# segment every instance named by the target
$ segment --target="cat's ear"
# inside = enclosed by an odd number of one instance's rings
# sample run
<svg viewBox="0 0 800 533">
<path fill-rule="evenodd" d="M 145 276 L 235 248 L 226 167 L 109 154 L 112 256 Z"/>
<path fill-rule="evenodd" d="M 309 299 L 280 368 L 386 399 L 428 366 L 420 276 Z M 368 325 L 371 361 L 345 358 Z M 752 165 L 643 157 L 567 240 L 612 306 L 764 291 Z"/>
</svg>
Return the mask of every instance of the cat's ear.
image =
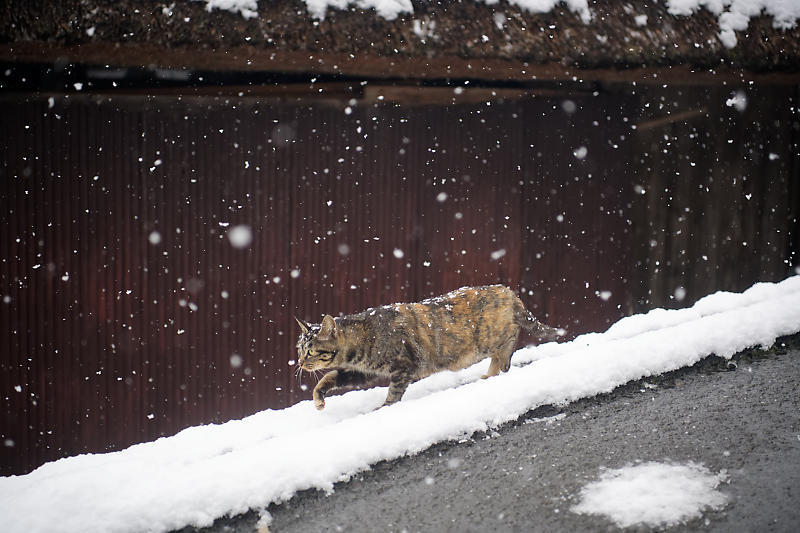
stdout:
<svg viewBox="0 0 800 533">
<path fill-rule="evenodd" d="M 330 338 L 332 339 L 336 337 L 337 331 L 336 325 L 333 317 L 329 315 L 325 315 L 322 321 L 320 330 L 316 337 L 321 338 Z"/>
<path fill-rule="evenodd" d="M 296 317 L 294 317 L 298 324 L 301 329 L 302 334 L 307 334 L 309 330 L 309 325 L 304 322 L 295 316 Z"/>
</svg>

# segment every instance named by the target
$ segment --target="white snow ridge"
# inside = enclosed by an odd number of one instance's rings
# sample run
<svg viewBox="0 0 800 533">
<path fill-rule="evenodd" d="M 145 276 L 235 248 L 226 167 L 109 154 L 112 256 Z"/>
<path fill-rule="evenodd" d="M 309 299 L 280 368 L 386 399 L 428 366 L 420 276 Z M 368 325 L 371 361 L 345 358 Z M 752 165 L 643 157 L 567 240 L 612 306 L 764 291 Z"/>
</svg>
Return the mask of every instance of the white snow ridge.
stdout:
<svg viewBox="0 0 800 533">
<path fill-rule="evenodd" d="M 120 452 L 72 457 L 45 464 L 30 474 L 0 478 L 0 514 L 3 532 L 163 532 L 189 525 L 208 526 L 217 518 L 288 500 L 298 491 L 311 488 L 332 490 L 337 481 L 344 480 L 380 461 L 417 453 L 438 442 L 457 439 L 510 422 L 539 405 L 564 403 L 606 392 L 626 382 L 688 366 L 713 353 L 726 358 L 750 346 L 770 346 L 777 337 L 800 331 L 800 275 L 775 283 L 759 283 L 740 294 L 721 292 L 703 298 L 690 308 L 670 311 L 658 310 L 622 319 L 605 332 L 583 335 L 570 342 L 525 348 L 515 353 L 510 372 L 485 380 L 478 379 L 488 365 L 487 360 L 459 372 L 441 372 L 412 385 L 398 404 L 376 410 L 387 396 L 385 387 L 356 391 L 326 399 L 326 409 L 319 413 L 308 400 L 282 410 L 267 410 L 244 419 L 221 424 L 189 428 L 172 437 L 137 445 Z M 718 501 L 700 498 L 694 503 L 714 507 Z M 629 471 L 618 476 L 622 480 L 634 479 Z M 659 517 L 659 523 L 671 523 L 672 517 Z M 325 453 L 318 453 L 319 443 L 324 443 Z"/>
</svg>

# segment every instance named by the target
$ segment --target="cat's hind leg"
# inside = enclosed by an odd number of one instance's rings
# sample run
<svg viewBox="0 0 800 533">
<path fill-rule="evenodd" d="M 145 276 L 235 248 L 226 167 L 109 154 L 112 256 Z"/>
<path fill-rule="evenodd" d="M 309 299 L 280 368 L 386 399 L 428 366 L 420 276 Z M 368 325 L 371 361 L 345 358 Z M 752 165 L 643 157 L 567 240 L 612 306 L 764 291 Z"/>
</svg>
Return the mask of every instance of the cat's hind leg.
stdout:
<svg viewBox="0 0 800 533">
<path fill-rule="evenodd" d="M 489 368 L 486 374 L 481 377 L 484 379 L 498 375 L 501 371 L 506 372 L 509 370 L 511 357 L 515 348 L 519 332 L 518 330 L 501 344 L 491 356 Z"/>
<path fill-rule="evenodd" d="M 413 380 L 408 377 L 399 377 L 391 376 L 390 381 L 389 388 L 386 400 L 382 406 L 388 406 L 400 401 L 405 391 Z"/>
<path fill-rule="evenodd" d="M 398 357 L 391 366 L 389 388 L 387 396 L 383 406 L 391 405 L 399 401 L 408 387 L 417 377 L 417 369 L 413 350 L 410 346 L 406 346 L 404 353 L 405 357 Z"/>
</svg>

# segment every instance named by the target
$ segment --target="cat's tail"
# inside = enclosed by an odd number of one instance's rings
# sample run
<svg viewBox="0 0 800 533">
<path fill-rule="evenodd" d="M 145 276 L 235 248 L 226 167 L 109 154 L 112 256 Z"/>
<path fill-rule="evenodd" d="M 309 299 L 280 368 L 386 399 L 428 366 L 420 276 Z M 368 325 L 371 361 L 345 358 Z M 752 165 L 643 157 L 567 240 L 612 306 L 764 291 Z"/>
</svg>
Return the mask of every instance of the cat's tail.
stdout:
<svg viewBox="0 0 800 533">
<path fill-rule="evenodd" d="M 515 317 L 516 323 L 528 332 L 535 336 L 541 342 L 547 342 L 559 340 L 564 337 L 567 333 L 564 328 L 558 328 L 547 325 L 541 322 L 531 313 L 520 304 L 515 311 Z"/>
</svg>

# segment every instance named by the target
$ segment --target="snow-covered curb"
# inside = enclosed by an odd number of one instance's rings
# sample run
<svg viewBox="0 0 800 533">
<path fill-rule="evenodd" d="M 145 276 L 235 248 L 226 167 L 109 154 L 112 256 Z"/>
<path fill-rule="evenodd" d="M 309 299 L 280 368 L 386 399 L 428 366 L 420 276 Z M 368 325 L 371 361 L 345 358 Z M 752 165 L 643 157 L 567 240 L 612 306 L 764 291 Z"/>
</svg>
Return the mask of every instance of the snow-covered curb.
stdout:
<svg viewBox="0 0 800 533">
<path fill-rule="evenodd" d="M 208 525 L 217 517 L 286 500 L 298 491 L 314 487 L 330 491 L 336 481 L 343 480 L 379 461 L 416 453 L 438 442 L 458 438 L 511 421 L 538 405 L 563 403 L 609 391 L 629 381 L 690 365 L 712 353 L 728 357 L 752 345 L 770 346 L 778 336 L 800 332 L 800 275 L 777 284 L 759 283 L 741 294 L 719 293 L 704 298 L 689 309 L 671 311 L 657 310 L 620 320 L 605 333 L 580 336 L 571 342 L 523 349 L 516 353 L 511 371 L 488 380 L 477 379 L 487 366 L 485 361 L 461 372 L 437 374 L 413 385 L 399 404 L 373 411 L 385 398 L 385 388 L 356 391 L 328 399 L 326 411 L 317 412 L 307 400 L 284 410 L 270 410 L 226 424 L 190 428 L 173 437 L 139 445 L 115 453 L 79 456 L 50 463 L 25 476 L 0 478 L 0 510 L 4 531 L 101 532 L 169 531 L 189 524 Z"/>
</svg>

